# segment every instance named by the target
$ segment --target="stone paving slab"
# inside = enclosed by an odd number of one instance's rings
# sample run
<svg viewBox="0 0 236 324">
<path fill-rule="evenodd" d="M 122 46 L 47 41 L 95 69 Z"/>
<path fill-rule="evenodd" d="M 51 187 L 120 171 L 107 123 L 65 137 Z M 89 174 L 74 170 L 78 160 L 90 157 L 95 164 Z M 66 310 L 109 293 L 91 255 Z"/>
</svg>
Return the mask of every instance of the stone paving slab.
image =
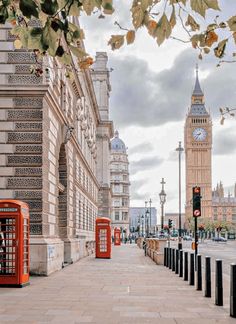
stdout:
<svg viewBox="0 0 236 324">
<path fill-rule="evenodd" d="M 227 324 L 236 323 L 236 319 L 229 318 L 229 308 L 214 306 L 214 298 L 203 298 L 203 292 L 198 291 L 173 272 L 162 266 L 158 266 L 135 245 L 124 245 L 112 248 L 112 259 L 96 259 L 92 256 L 84 259 L 48 277 L 32 277 L 30 286 L 21 289 L 11 288 L 0 288 L 0 324 L 9 323 L 60 323 L 72 324 L 81 323 L 126 324 L 141 323 L 176 324 Z"/>
</svg>

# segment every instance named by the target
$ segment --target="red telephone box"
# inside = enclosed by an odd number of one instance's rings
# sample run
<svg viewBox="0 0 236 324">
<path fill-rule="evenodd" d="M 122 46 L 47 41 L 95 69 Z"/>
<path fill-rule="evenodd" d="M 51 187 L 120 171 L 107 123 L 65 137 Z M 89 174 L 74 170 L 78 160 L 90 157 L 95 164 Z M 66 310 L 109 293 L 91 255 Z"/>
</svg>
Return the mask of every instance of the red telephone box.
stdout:
<svg viewBox="0 0 236 324">
<path fill-rule="evenodd" d="M 114 231 L 114 245 L 121 245 L 120 232 L 121 234 L 120 228 L 115 228 Z"/>
<path fill-rule="evenodd" d="M 111 220 L 108 218 L 102 217 L 96 219 L 96 258 L 111 258 L 111 228 L 110 223 L 111 225 Z"/>
<path fill-rule="evenodd" d="M 29 284 L 29 209 L 27 204 L 23 202 L 15 200 L 0 200 L 0 286 L 2 287 L 6 286 L 13 287 L 22 287 Z"/>
</svg>

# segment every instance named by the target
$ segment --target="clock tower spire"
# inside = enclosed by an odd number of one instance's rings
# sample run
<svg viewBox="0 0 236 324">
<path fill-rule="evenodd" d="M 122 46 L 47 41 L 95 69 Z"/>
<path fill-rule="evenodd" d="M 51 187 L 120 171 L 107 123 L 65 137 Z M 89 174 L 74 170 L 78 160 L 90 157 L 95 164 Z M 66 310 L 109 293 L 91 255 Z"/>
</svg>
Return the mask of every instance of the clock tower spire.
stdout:
<svg viewBox="0 0 236 324">
<path fill-rule="evenodd" d="M 202 205 L 202 217 L 207 218 L 212 216 L 212 141 L 212 124 L 211 117 L 205 106 L 205 100 L 203 92 L 200 85 L 198 73 L 198 64 L 196 67 L 196 74 L 195 85 L 192 93 L 191 102 L 191 106 L 186 117 L 185 126 L 185 142 L 186 176 L 186 208 L 185 213 L 187 222 L 192 218 L 192 188 L 197 185 L 201 187 Z"/>
</svg>

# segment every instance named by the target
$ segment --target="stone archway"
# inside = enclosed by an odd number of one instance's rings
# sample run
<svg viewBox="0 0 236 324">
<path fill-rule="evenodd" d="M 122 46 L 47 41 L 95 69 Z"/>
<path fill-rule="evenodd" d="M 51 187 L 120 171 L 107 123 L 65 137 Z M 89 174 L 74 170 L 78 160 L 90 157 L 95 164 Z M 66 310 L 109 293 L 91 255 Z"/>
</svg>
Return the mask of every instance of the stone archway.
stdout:
<svg viewBox="0 0 236 324">
<path fill-rule="evenodd" d="M 59 178 L 58 191 L 59 189 L 58 202 L 58 233 L 61 240 L 66 241 L 68 236 L 68 207 L 67 200 L 68 196 L 67 191 L 67 185 L 68 181 L 67 174 L 67 159 L 66 155 L 65 144 L 62 144 L 60 149 L 59 158 L 59 163 L 58 168 Z M 67 259 L 65 245 L 64 248 L 64 263 L 65 263 Z"/>
</svg>

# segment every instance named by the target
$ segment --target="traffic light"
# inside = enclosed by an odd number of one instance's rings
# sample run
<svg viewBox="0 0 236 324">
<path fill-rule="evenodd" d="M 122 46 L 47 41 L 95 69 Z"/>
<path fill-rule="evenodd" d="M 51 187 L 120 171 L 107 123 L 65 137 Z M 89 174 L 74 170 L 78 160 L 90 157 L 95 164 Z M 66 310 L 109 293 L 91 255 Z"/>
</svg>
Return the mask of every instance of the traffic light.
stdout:
<svg viewBox="0 0 236 324">
<path fill-rule="evenodd" d="M 200 217 L 201 215 L 201 192 L 200 187 L 196 186 L 194 187 L 193 188 L 193 217 Z"/>
<path fill-rule="evenodd" d="M 168 220 L 168 225 L 169 229 L 171 229 L 173 225 L 172 222 L 173 224 L 173 220 L 169 219 Z"/>
</svg>

